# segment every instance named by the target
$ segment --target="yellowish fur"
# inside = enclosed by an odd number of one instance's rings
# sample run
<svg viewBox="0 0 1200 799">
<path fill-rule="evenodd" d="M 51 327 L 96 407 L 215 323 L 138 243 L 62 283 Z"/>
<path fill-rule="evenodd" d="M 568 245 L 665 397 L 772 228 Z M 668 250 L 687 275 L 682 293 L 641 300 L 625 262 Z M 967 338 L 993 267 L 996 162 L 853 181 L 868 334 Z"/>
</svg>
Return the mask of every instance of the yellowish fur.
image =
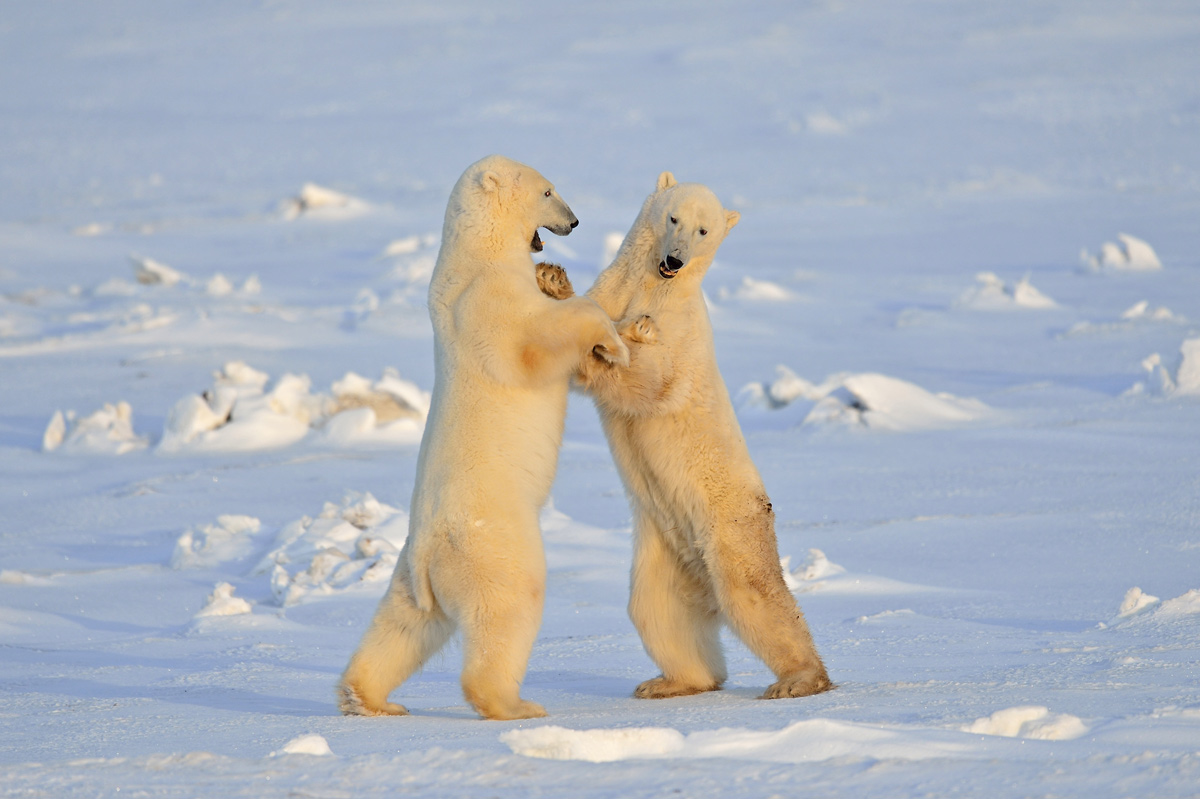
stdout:
<svg viewBox="0 0 1200 799">
<path fill-rule="evenodd" d="M 677 184 L 672 174 L 663 172 L 611 266 L 602 273 L 588 294 L 612 317 L 631 350 L 628 368 L 586 358 L 577 377 L 580 387 L 593 396 L 634 513 L 635 548 L 629 612 L 647 650 L 663 674 L 639 685 L 634 695 L 645 698 L 676 696 L 718 689 L 728 676 L 717 632 L 725 622 L 778 677 L 763 698 L 812 695 L 833 688 L 799 607 L 784 582 L 777 550 L 772 506 L 747 448 L 718 368 L 701 281 L 726 233 L 739 221 L 737 212 L 724 210 L 713 193 L 699 184 Z M 664 278 L 662 269 L 676 272 Z"/>
<path fill-rule="evenodd" d="M 545 562 L 538 520 L 554 476 L 565 416 L 569 378 L 586 356 L 628 364 L 628 353 L 608 317 L 592 300 L 578 296 L 555 302 L 540 292 L 530 252 L 532 238 L 540 226 L 564 236 L 577 220 L 549 182 L 532 168 L 495 155 L 469 166 L 454 188 L 447 208 L 441 249 L 430 286 L 429 304 L 435 337 L 435 375 L 431 408 L 420 450 L 407 539 L 389 587 L 339 685 L 339 705 L 345 714 L 405 714 L 406 709 L 387 698 L 460 628 L 464 637 L 462 686 L 465 697 L 484 718 L 511 719 L 546 715 L 541 705 L 520 698 L 519 690 L 541 619 L 545 584 Z"/>
</svg>

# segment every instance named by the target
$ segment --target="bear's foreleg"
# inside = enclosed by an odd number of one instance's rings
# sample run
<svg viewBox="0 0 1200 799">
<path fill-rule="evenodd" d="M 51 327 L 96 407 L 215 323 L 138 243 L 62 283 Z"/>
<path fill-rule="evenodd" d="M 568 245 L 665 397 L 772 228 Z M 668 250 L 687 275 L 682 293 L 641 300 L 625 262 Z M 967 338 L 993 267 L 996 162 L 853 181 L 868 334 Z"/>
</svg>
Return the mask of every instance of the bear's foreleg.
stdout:
<svg viewBox="0 0 1200 799">
<path fill-rule="evenodd" d="M 678 369 L 669 346 L 658 342 L 658 327 L 649 316 L 641 315 L 623 321 L 617 325 L 622 338 L 629 345 L 630 361 L 627 367 L 619 367 L 595 357 L 585 358 L 576 374 L 575 380 L 579 388 L 593 397 L 606 410 L 623 416 L 642 417 L 666 415 L 678 411 L 689 398 L 694 376 L 688 369 Z"/>
<path fill-rule="evenodd" d="M 643 515 L 637 519 L 635 548 L 629 614 L 650 657 L 662 671 L 661 676 L 642 682 L 635 690 L 634 697 L 652 699 L 689 695 L 719 689 L 728 675 L 719 638 L 720 616 L 711 591 L 700 574 L 689 568 L 669 546 L 659 528 Z"/>
<path fill-rule="evenodd" d="M 625 366 L 629 364 L 629 351 L 610 320 L 595 303 L 584 297 L 571 297 L 564 300 L 544 303 L 537 314 L 527 319 L 518 339 L 518 352 L 515 364 L 521 375 L 523 382 L 536 384 L 562 380 L 576 370 L 582 360 L 599 357 L 609 362 Z"/>
<path fill-rule="evenodd" d="M 407 715 L 407 710 L 402 706 L 388 701 L 388 695 L 445 644 L 453 630 L 453 625 L 440 611 L 424 612 L 417 607 L 406 581 L 398 574 L 393 580 L 368 629 L 342 676 L 338 689 L 339 709 L 346 715 Z"/>
</svg>

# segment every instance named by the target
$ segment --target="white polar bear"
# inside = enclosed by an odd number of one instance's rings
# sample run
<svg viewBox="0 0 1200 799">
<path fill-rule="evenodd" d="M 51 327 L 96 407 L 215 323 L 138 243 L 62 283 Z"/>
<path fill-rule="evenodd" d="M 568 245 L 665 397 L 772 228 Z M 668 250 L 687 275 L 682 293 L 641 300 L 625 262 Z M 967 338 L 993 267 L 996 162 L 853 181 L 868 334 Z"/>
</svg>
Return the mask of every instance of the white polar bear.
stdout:
<svg viewBox="0 0 1200 799">
<path fill-rule="evenodd" d="M 739 219 L 737 211 L 726 211 L 711 190 L 699 184 L 677 184 L 670 172 L 663 172 L 610 267 L 601 274 L 588 294 L 615 320 L 632 353 L 628 369 L 588 357 L 577 377 L 582 388 L 593 396 L 633 509 L 635 546 L 629 613 L 650 656 L 662 670 L 661 676 L 639 684 L 634 696 L 655 699 L 719 689 L 727 674 L 718 634 L 724 621 L 777 675 L 763 698 L 806 696 L 834 688 L 817 652 L 802 613 L 785 584 L 777 548 L 772 507 L 746 445 L 718 368 L 701 282 L 722 240 Z M 539 282 L 551 296 L 566 296 L 565 279 L 552 265 L 542 268 Z"/>
<path fill-rule="evenodd" d="M 460 627 L 464 635 L 462 685 L 467 700 L 486 718 L 509 719 L 545 716 L 544 708 L 518 695 L 541 619 L 546 573 L 538 516 L 552 485 L 564 424 L 569 381 L 585 355 L 628 364 L 628 352 L 607 316 L 593 301 L 582 297 L 556 303 L 539 291 L 530 249 L 540 249 L 539 226 L 566 236 L 579 222 L 548 180 L 531 168 L 500 156 L 489 156 L 469 167 L 454 186 L 446 211 L 442 244 L 430 286 L 429 305 L 434 331 L 436 370 L 430 412 L 420 449 L 408 537 L 387 592 L 341 679 L 338 702 L 344 714 L 406 714 L 404 707 L 388 702 L 388 694 L 418 669 Z"/>
</svg>

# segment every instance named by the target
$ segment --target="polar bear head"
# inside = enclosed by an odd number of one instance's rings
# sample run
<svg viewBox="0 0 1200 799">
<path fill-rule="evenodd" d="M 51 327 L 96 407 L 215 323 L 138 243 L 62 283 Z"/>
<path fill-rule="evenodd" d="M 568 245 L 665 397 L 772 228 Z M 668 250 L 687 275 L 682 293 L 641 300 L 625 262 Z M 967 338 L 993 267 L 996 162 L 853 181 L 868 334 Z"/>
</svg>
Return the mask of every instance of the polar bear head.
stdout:
<svg viewBox="0 0 1200 799">
<path fill-rule="evenodd" d="M 557 235 L 565 236 L 579 224 L 577 218 L 549 181 L 533 168 L 500 155 L 490 155 L 469 166 L 454 186 L 446 213 L 444 238 L 452 238 L 467 227 L 476 235 L 483 235 L 494 247 L 505 247 L 514 236 L 527 243 L 531 250 L 539 251 L 543 248 L 537 229 L 544 227 Z"/>
<path fill-rule="evenodd" d="M 740 219 L 738 211 L 726 210 L 713 192 L 702 184 L 689 183 L 679 184 L 670 172 L 663 172 L 658 179 L 656 194 L 651 196 L 651 214 L 648 221 L 657 235 L 657 269 L 661 279 L 670 280 L 691 263 L 695 265 L 703 274 L 724 238 Z"/>
</svg>

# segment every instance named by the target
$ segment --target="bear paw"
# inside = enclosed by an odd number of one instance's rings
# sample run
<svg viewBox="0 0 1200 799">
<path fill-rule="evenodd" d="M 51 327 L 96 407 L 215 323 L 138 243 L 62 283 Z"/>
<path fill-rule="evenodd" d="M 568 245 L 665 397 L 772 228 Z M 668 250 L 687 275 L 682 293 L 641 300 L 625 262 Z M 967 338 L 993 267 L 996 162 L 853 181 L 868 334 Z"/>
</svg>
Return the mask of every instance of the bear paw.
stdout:
<svg viewBox="0 0 1200 799">
<path fill-rule="evenodd" d="M 661 676 L 645 681 L 638 685 L 633 694 L 635 698 L 646 699 L 660 699 L 693 695 L 701 693 L 720 689 L 720 683 L 716 682 L 700 685 L 673 680 Z"/>
<path fill-rule="evenodd" d="M 592 352 L 596 358 L 610 366 L 628 367 L 630 363 L 630 355 L 628 347 L 619 337 L 615 337 L 611 341 L 600 342 L 594 346 Z"/>
<path fill-rule="evenodd" d="M 355 689 L 348 685 L 340 685 L 338 691 L 338 705 L 343 715 L 352 716 L 399 716 L 408 715 L 407 709 L 401 705 L 385 701 L 377 705 L 370 705 L 363 700 Z"/>
<path fill-rule="evenodd" d="M 535 702 L 524 700 L 518 700 L 515 705 L 502 707 L 494 706 L 477 706 L 476 710 L 485 718 L 491 720 L 515 720 L 546 717 L 548 714 L 543 706 Z"/>
<path fill-rule="evenodd" d="M 564 269 L 559 265 L 546 262 L 536 264 L 536 275 L 538 287 L 545 295 L 557 300 L 567 299 L 575 295 L 572 285 Z"/>
<path fill-rule="evenodd" d="M 831 690 L 837 687 L 829 678 L 822 668 L 820 673 L 816 675 L 808 674 L 794 676 L 782 679 L 770 686 L 760 698 L 765 699 L 775 699 L 811 696 Z"/>
<path fill-rule="evenodd" d="M 657 341 L 658 331 L 657 326 L 650 315 L 642 315 L 624 325 L 619 332 L 623 339 L 630 342 L 650 344 Z"/>
</svg>

